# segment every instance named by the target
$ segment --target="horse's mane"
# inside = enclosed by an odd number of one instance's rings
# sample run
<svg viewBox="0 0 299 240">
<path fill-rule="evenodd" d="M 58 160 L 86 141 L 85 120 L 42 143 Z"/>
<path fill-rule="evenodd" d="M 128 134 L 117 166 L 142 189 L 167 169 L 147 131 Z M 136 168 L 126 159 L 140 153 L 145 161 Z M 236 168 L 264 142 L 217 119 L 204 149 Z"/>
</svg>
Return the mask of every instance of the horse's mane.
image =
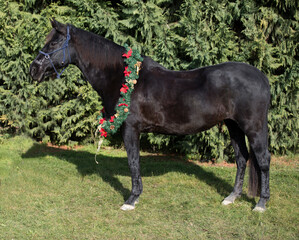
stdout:
<svg viewBox="0 0 299 240">
<path fill-rule="evenodd" d="M 123 65 L 123 60 L 122 55 L 125 51 L 125 48 L 103 37 L 76 27 L 72 26 L 73 30 L 76 34 L 76 38 L 80 39 L 78 46 L 78 48 L 84 47 L 84 51 L 81 51 L 83 58 L 91 60 L 97 65 L 101 67 L 101 69 L 110 68 L 114 68 L 117 66 Z"/>
</svg>

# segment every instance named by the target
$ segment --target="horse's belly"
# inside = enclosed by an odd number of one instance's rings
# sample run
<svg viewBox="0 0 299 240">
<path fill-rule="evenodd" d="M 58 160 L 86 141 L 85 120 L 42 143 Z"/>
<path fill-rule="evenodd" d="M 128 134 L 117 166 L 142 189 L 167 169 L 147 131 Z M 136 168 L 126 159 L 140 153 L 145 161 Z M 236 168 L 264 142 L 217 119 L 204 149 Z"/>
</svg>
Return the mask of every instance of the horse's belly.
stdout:
<svg viewBox="0 0 299 240">
<path fill-rule="evenodd" d="M 161 103 L 152 105 L 146 104 L 141 107 L 143 131 L 148 132 L 153 132 L 169 134 L 178 134 L 183 135 L 196 133 L 210 128 L 212 127 L 225 118 L 227 110 L 220 104 L 216 105 L 206 100 L 198 95 L 195 97 L 191 95 L 187 95 L 187 96 L 180 99 L 180 100 L 173 104 L 161 101 Z"/>
</svg>

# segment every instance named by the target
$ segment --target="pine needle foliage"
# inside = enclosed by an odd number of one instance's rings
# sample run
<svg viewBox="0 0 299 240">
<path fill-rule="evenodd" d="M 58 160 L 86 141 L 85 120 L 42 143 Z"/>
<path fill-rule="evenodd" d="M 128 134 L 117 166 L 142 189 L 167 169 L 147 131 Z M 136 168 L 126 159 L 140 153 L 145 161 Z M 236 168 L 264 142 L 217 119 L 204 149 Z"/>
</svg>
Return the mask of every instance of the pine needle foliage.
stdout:
<svg viewBox="0 0 299 240">
<path fill-rule="evenodd" d="M 36 139 L 61 144 L 69 144 L 75 142 L 93 141 L 97 123 L 96 117 L 101 106 L 100 99 L 76 67 L 69 67 L 60 79 L 44 82 L 38 85 L 32 82 L 29 75 L 29 65 L 41 48 L 50 29 L 49 17 L 54 17 L 59 21 L 71 23 L 76 26 L 103 36 L 121 45 L 127 44 L 138 49 L 142 54 L 150 56 L 166 67 L 175 70 L 185 70 L 227 61 L 238 61 L 250 63 L 267 74 L 271 85 L 271 109 L 269 115 L 269 129 L 270 151 L 275 154 L 297 153 L 299 127 L 298 118 L 298 107 L 299 67 L 298 57 L 299 21 L 298 1 L 266 0 L 213 0 L 209 1 L 199 0 L 182 0 L 178 1 L 160 0 L 130 0 L 102 1 L 88 0 L 84 1 L 74 0 L 56 1 L 40 0 L 0 1 L 0 127 L 18 132 L 24 132 Z M 190 136 L 181 137 L 147 134 L 142 137 L 155 149 L 167 149 L 201 159 L 227 159 L 233 157 L 227 128 L 220 125 L 206 132 Z"/>
</svg>

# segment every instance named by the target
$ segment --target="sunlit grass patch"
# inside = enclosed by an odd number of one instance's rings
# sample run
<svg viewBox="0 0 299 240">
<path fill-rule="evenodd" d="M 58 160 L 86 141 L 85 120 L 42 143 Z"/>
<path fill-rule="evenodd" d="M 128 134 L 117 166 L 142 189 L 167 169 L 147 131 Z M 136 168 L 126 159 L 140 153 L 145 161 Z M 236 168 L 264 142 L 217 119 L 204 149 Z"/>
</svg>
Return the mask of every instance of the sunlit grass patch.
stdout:
<svg viewBox="0 0 299 240">
<path fill-rule="evenodd" d="M 139 203 L 134 211 L 124 212 L 119 209 L 123 202 L 130 195 L 131 181 L 126 155 L 123 150 L 103 149 L 98 156 L 98 164 L 94 162 L 95 147 L 89 146 L 77 149 L 59 149 L 36 143 L 26 137 L 14 137 L 3 142 L 0 147 L 0 239 L 191 239 L 298 239 L 298 179 L 298 168 L 276 163 L 270 174 L 271 199 L 267 206 L 268 210 L 263 214 L 251 212 L 257 200 L 246 197 L 247 182 L 244 187 L 244 195 L 232 205 L 222 206 L 221 201 L 233 189 L 236 167 L 202 165 L 186 161 L 174 156 L 162 156 L 142 153 L 141 162 L 144 190 Z"/>
</svg>

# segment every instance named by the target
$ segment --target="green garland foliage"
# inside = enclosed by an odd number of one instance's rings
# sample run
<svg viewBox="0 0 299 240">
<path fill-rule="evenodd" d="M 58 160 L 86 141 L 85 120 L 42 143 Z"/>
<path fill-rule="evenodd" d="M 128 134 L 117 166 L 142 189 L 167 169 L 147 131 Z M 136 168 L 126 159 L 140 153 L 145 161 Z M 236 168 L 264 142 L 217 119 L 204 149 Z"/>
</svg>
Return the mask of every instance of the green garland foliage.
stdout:
<svg viewBox="0 0 299 240">
<path fill-rule="evenodd" d="M 125 48 L 127 52 L 122 55 L 125 59 L 124 61 L 127 65 L 124 70 L 125 82 L 122 86 L 120 90 L 120 97 L 116 105 L 115 110 L 116 113 L 109 119 L 102 118 L 104 110 L 103 108 L 99 117 L 98 115 L 99 125 L 97 129 L 100 133 L 102 137 L 107 137 L 108 134 L 112 134 L 116 133 L 126 119 L 129 114 L 131 95 L 134 89 L 134 85 L 137 84 L 137 80 L 139 77 L 139 71 L 140 71 L 143 59 L 137 49 L 132 50 L 126 43 Z"/>
<path fill-rule="evenodd" d="M 299 68 L 298 57 L 299 21 L 298 1 L 288 0 L 250 0 L 246 1 L 236 0 L 213 0 L 209 1 L 199 0 L 184 0 L 180 1 L 158 0 L 137 1 L 133 0 L 100 1 L 90 0 L 85 1 L 73 0 L 51 2 L 44 0 L 6 1 L 0 0 L 0 131 L 6 130 L 26 133 L 36 139 L 61 144 L 94 140 L 94 131 L 98 123 L 96 119 L 101 103 L 97 95 L 85 81 L 77 67 L 68 67 L 61 79 L 51 80 L 37 85 L 29 78 L 28 67 L 44 43 L 45 37 L 51 29 L 49 18 L 54 17 L 61 22 L 67 22 L 110 39 L 121 45 L 126 43 L 170 69 L 177 70 L 184 70 L 227 61 L 238 61 L 250 63 L 265 72 L 270 80 L 272 98 L 269 116 L 269 129 L 270 151 L 275 154 L 297 153 L 299 127 L 298 118 L 298 108 Z M 224 159 L 233 157 L 227 127 L 217 126 L 206 132 L 184 137 L 144 134 L 141 139 L 148 141 L 151 147 L 158 149 L 164 148 L 186 154 L 197 159 Z"/>
</svg>

